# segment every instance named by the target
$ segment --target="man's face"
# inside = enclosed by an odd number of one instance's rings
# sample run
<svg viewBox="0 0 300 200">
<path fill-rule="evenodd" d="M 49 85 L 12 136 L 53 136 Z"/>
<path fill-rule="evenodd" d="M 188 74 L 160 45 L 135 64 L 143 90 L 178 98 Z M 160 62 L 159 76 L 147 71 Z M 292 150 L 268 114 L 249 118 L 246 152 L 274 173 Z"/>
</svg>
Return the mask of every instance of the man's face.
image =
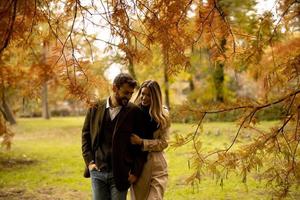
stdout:
<svg viewBox="0 0 300 200">
<path fill-rule="evenodd" d="M 131 98 L 134 91 L 134 88 L 129 86 L 126 82 L 125 84 L 124 84 L 119 88 L 118 89 L 115 85 L 114 88 L 115 98 L 118 104 L 122 106 L 126 106 L 128 103 L 130 99 Z"/>
</svg>

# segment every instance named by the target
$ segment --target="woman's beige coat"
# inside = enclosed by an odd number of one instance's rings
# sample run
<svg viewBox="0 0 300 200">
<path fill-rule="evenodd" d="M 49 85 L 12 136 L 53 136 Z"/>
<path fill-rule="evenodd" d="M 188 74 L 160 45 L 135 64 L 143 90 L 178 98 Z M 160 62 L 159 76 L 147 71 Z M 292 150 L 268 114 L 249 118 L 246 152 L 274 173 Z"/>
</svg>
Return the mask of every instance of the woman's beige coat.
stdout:
<svg viewBox="0 0 300 200">
<path fill-rule="evenodd" d="M 163 129 L 160 128 L 153 133 L 154 139 L 143 139 L 143 150 L 149 152 L 147 161 L 145 164 L 141 175 L 137 182 L 131 187 L 131 200 L 162 200 L 167 184 L 168 177 L 167 164 L 165 157 L 165 153 L 163 151 L 168 145 L 168 136 L 169 128 Z"/>
</svg>

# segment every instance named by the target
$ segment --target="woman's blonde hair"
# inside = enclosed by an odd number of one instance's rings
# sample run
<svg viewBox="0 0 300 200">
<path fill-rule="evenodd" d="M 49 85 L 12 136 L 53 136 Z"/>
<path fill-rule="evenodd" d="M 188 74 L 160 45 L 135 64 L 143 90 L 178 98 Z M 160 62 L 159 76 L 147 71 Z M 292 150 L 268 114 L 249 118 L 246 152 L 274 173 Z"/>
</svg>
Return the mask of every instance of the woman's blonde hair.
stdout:
<svg viewBox="0 0 300 200">
<path fill-rule="evenodd" d="M 150 103 L 149 113 L 152 118 L 153 119 L 158 123 L 161 128 L 166 128 L 170 126 L 170 122 L 169 118 L 168 113 L 162 104 L 162 97 L 161 90 L 159 84 L 155 81 L 151 80 L 147 80 L 142 83 L 138 91 L 137 97 L 136 98 L 134 102 L 138 105 L 141 105 L 141 93 L 142 89 L 146 87 L 147 88 L 149 89 L 151 102 Z"/>
</svg>

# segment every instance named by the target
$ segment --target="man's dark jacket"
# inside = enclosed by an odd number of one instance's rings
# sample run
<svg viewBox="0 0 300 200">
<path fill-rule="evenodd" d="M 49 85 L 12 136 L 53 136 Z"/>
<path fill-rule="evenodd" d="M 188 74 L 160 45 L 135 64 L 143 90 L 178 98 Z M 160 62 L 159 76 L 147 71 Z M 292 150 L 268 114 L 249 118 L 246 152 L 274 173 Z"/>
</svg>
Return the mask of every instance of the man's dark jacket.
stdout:
<svg viewBox="0 0 300 200">
<path fill-rule="evenodd" d="M 132 145 L 130 142 L 130 135 L 133 133 L 138 134 L 142 138 L 151 138 L 146 129 L 146 120 L 140 108 L 129 102 L 127 106 L 123 106 L 119 114 L 115 130 L 113 134 L 112 149 L 112 169 L 116 185 L 116 186 L 120 191 L 128 189 L 131 185 L 128 181 L 128 176 L 129 172 L 137 177 L 141 174 L 145 162 L 147 158 L 147 154 L 141 151 L 140 147 L 136 145 Z M 106 100 L 102 100 L 97 103 L 88 110 L 84 123 L 82 131 L 82 154 L 87 167 L 91 161 L 95 160 L 95 151 L 97 147 L 97 134 L 101 134 L 101 128 L 106 106 Z"/>
</svg>

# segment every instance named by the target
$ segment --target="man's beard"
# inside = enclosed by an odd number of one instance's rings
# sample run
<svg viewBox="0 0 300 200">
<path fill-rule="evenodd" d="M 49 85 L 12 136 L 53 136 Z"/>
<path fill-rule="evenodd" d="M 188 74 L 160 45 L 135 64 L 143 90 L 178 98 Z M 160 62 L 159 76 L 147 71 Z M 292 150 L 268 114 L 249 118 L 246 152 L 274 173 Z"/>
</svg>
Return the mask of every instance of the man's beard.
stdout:
<svg viewBox="0 0 300 200">
<path fill-rule="evenodd" d="M 121 98 L 120 97 L 117 93 L 116 98 L 116 100 L 120 106 L 126 106 L 128 103 L 129 101 L 130 100 L 125 97 Z"/>
</svg>

